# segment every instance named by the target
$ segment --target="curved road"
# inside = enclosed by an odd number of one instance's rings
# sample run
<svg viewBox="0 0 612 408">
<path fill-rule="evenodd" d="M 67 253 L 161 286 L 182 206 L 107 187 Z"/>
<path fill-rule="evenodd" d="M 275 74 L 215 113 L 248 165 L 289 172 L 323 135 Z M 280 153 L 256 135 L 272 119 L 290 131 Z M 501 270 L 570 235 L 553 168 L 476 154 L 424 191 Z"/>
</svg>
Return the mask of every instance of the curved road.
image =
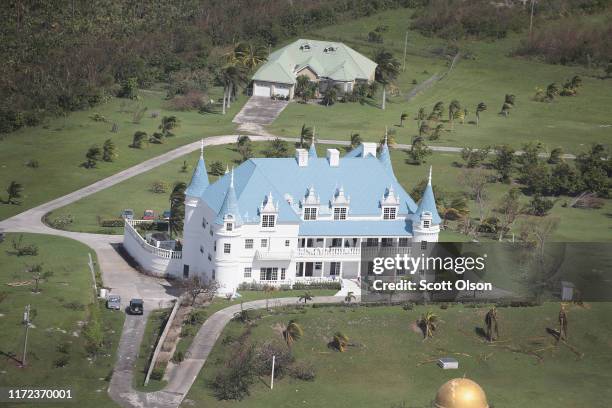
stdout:
<svg viewBox="0 0 612 408">
<path fill-rule="evenodd" d="M 122 256 L 120 252 L 121 236 L 72 232 L 53 229 L 43 223 L 42 218 L 49 212 L 69 204 L 175 159 L 200 148 L 200 142 L 193 142 L 124 170 L 76 191 L 33 208 L 0 222 L 0 228 L 8 232 L 29 232 L 63 236 L 80 241 L 92 248 L 96 253 L 105 286 L 111 288 L 112 292 L 120 295 L 125 303 L 129 298 L 140 297 L 149 305 L 154 305 L 150 309 L 163 306 L 175 298 L 177 294 L 168 281 L 144 275 L 136 271 Z M 138 408 L 152 407 L 171 408 L 178 407 L 194 382 L 210 351 L 226 324 L 239 309 L 239 304 L 217 312 L 206 321 L 198 332 L 190 348 L 190 357 L 170 372 L 168 385 L 161 391 L 149 393 L 139 392 L 132 389 L 133 367 L 143 335 L 146 316 L 127 316 L 120 341 L 118 359 L 108 392 L 113 399 L 123 407 Z M 204 138 L 204 146 L 235 143 L 238 135 L 224 135 Z M 460 147 L 431 146 L 431 150 L 445 152 L 461 152 Z M 326 303 L 342 301 L 342 297 L 316 297 L 315 302 Z M 349 145 L 346 141 L 321 139 L 316 142 L 324 144 Z M 297 303 L 297 298 L 276 299 L 277 306 Z M 265 308 L 265 301 L 254 301 L 244 304 L 250 308 Z M 267 141 L 276 137 L 272 135 L 250 137 L 254 141 Z M 410 149 L 410 145 L 396 144 L 395 148 Z M 285 141 L 296 142 L 296 138 L 280 138 Z M 566 155 L 568 159 L 574 156 Z"/>
</svg>

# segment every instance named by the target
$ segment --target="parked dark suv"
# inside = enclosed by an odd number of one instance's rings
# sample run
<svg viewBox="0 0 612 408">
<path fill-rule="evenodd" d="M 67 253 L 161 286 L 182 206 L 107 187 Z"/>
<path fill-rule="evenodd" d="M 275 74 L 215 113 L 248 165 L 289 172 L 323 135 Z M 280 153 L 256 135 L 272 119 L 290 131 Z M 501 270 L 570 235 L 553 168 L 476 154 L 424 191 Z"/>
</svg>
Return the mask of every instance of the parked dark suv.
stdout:
<svg viewBox="0 0 612 408">
<path fill-rule="evenodd" d="M 128 310 L 129 314 L 138 315 L 142 315 L 144 310 L 144 303 L 142 299 L 132 299 L 130 301 Z"/>
</svg>

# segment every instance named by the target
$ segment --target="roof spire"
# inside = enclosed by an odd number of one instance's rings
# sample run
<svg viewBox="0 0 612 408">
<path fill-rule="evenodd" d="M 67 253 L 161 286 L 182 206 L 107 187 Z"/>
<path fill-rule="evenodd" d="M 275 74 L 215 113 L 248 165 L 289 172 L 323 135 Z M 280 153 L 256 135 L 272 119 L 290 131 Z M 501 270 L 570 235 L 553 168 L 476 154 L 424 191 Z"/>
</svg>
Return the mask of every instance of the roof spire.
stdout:
<svg viewBox="0 0 612 408">
<path fill-rule="evenodd" d="M 200 157 L 203 157 L 204 145 L 204 140 L 202 137 L 201 141 L 200 152 Z"/>
<path fill-rule="evenodd" d="M 428 181 L 428 185 L 431 185 L 432 179 L 432 167 L 430 164 L 429 172 Z"/>
<path fill-rule="evenodd" d="M 234 189 L 234 169 L 232 166 L 231 173 L 230 184 L 230 188 Z"/>
</svg>

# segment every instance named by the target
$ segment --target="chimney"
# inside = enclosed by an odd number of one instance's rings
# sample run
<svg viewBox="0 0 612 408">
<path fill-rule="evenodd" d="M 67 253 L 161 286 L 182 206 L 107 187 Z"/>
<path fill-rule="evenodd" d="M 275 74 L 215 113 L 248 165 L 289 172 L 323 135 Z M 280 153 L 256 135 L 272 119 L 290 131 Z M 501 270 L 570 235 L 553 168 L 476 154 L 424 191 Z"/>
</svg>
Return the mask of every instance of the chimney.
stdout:
<svg viewBox="0 0 612 408">
<path fill-rule="evenodd" d="M 339 150 L 338 150 L 334 148 L 329 148 L 331 149 L 327 149 L 327 158 L 329 162 L 330 167 L 338 167 L 339 165 Z"/>
<path fill-rule="evenodd" d="M 365 158 L 370 154 L 374 157 L 376 157 L 377 149 L 377 145 L 376 143 L 368 142 L 364 142 L 366 143 L 362 143 L 363 147 L 363 150 L 362 157 Z"/>
<path fill-rule="evenodd" d="M 300 167 L 304 167 L 308 166 L 308 152 L 306 149 L 298 148 L 295 155 L 296 159 L 297 162 Z"/>
</svg>

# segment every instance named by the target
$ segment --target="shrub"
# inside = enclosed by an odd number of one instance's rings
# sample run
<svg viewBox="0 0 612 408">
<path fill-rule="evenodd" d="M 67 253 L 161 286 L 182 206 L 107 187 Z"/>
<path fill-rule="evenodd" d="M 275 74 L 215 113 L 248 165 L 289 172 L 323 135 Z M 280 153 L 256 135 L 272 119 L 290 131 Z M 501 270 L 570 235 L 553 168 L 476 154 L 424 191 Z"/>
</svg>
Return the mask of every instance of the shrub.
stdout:
<svg viewBox="0 0 612 408">
<path fill-rule="evenodd" d="M 68 226 L 73 223 L 74 220 L 71 214 L 66 214 L 65 215 L 61 215 L 55 218 L 48 220 L 49 225 L 54 228 L 57 229 L 64 229 Z"/>
<path fill-rule="evenodd" d="M 275 356 L 275 378 L 281 378 L 288 372 L 291 365 L 295 360 L 287 346 L 283 343 L 268 341 L 257 347 L 253 360 L 255 371 L 260 375 L 269 375 L 272 367 L 272 357 Z"/>
<path fill-rule="evenodd" d="M 31 168 L 35 169 L 39 168 L 40 164 L 39 164 L 38 160 L 34 160 L 32 159 L 26 162 L 26 166 Z"/>
<path fill-rule="evenodd" d="M 413 310 L 414 306 L 415 305 L 411 302 L 409 302 L 404 304 L 403 303 L 402 309 L 406 311 L 410 311 Z"/>
<path fill-rule="evenodd" d="M 85 305 L 77 301 L 73 301 L 63 304 L 63 307 L 74 311 L 81 311 L 85 310 Z"/>
<path fill-rule="evenodd" d="M 209 98 L 204 93 L 196 90 L 192 90 L 183 95 L 177 95 L 172 98 L 169 102 L 169 108 L 180 111 L 199 110 L 203 110 L 206 106 L 206 100 Z"/>
<path fill-rule="evenodd" d="M 166 182 L 158 180 L 153 182 L 150 187 L 150 191 L 154 193 L 160 194 L 164 194 L 168 192 L 169 186 Z"/>
<path fill-rule="evenodd" d="M 66 342 L 61 342 L 63 343 L 58 344 L 57 348 L 56 348 L 58 352 L 65 354 L 69 354 L 70 350 L 70 343 Z"/>
<path fill-rule="evenodd" d="M 293 284 L 293 290 L 303 290 L 320 289 L 341 290 L 341 282 L 315 282 L 311 283 L 297 282 Z"/>
<path fill-rule="evenodd" d="M 54 360 L 53 364 L 55 368 L 60 368 L 64 367 L 68 365 L 70 360 L 69 356 L 64 354 L 55 360 Z"/>
<path fill-rule="evenodd" d="M 241 349 L 237 349 L 232 355 L 231 359 L 227 363 L 223 370 L 219 372 L 211 383 L 213 393 L 218 400 L 241 400 L 250 394 L 249 388 L 254 382 L 255 378 L 255 374 L 253 362 L 254 356 L 254 350 L 252 346 L 246 346 Z"/>
<path fill-rule="evenodd" d="M 289 372 L 290 376 L 296 379 L 307 381 L 313 381 L 316 376 L 315 368 L 311 363 L 307 362 L 296 362 L 290 367 Z"/>
<path fill-rule="evenodd" d="M 115 218 L 117 219 L 100 219 L 98 224 L 102 227 L 108 228 L 115 227 L 123 227 L 124 225 L 124 220 L 120 218 Z"/>
<path fill-rule="evenodd" d="M 183 352 L 182 351 L 178 351 L 173 357 L 173 362 L 178 363 L 183 362 L 185 357 Z"/>
<path fill-rule="evenodd" d="M 164 368 L 160 366 L 156 366 L 152 371 L 150 377 L 152 379 L 157 381 L 161 381 L 163 379 L 164 373 Z"/>
<path fill-rule="evenodd" d="M 18 256 L 34 256 L 38 255 L 38 246 L 34 244 L 23 244 L 22 241 L 23 237 L 21 234 L 18 239 L 12 241 L 12 246 L 15 252 L 14 253 Z"/>
</svg>

